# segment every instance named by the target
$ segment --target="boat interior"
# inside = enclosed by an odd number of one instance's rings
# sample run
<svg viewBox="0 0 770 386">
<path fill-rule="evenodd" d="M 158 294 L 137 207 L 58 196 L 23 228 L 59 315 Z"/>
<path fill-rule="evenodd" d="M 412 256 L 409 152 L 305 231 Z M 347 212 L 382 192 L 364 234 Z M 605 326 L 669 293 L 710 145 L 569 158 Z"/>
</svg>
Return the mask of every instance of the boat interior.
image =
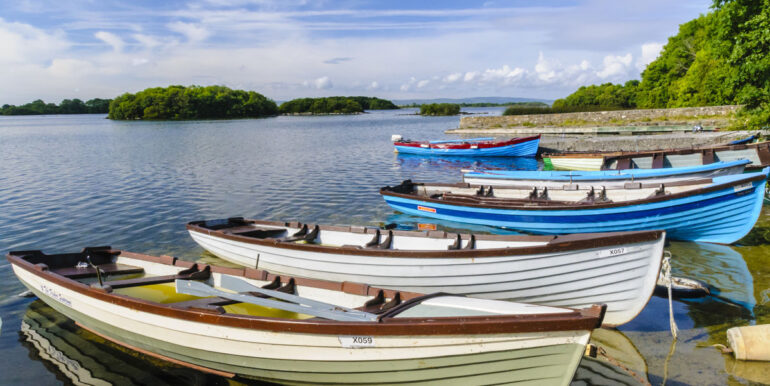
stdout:
<svg viewBox="0 0 770 386">
<path fill-rule="evenodd" d="M 467 183 L 447 184 L 413 183 L 407 180 L 398 186 L 386 189 L 395 193 L 408 194 L 434 199 L 473 204 L 511 204 L 539 206 L 558 205 L 589 205 L 601 203 L 626 202 L 647 199 L 702 189 L 718 183 L 726 183 L 745 178 L 741 174 L 711 178 L 703 178 L 660 183 L 628 182 L 622 185 L 599 186 L 589 183 L 573 183 L 565 184 L 560 187 L 531 185 L 498 185 L 494 186 L 472 185 Z M 745 188 L 751 188 L 750 182 Z"/>
<path fill-rule="evenodd" d="M 9 256 L 16 257 L 33 264 L 35 268 L 80 283 L 98 291 L 158 304 L 173 308 L 213 314 L 301 320 L 313 319 L 345 321 L 376 322 L 383 318 L 398 317 L 477 316 L 573 312 L 567 309 L 467 298 L 462 296 L 439 293 L 427 295 L 378 289 L 355 283 L 336 283 L 310 279 L 282 277 L 255 270 L 261 278 L 255 279 L 215 271 L 228 269 L 193 263 L 167 257 L 171 265 L 154 261 L 161 258 L 114 250 L 109 247 L 89 247 L 78 253 L 48 255 L 38 251 L 10 252 Z"/>
<path fill-rule="evenodd" d="M 282 223 L 260 222 L 237 217 L 226 219 L 190 222 L 190 225 L 204 229 L 222 232 L 222 234 L 281 243 L 300 243 L 359 250 L 408 250 L 412 251 L 465 250 L 543 246 L 554 240 L 555 236 L 489 235 L 482 235 L 451 233 L 440 231 L 420 232 L 357 226 L 324 226 L 295 223 Z"/>
<path fill-rule="evenodd" d="M 702 164 L 704 165 L 721 161 L 725 162 L 743 159 L 751 161 L 753 165 L 762 165 L 757 147 L 741 149 L 719 150 L 715 151 L 711 149 L 686 153 L 682 152 L 681 154 L 660 152 L 656 153 L 643 153 L 637 156 L 633 156 L 607 157 L 605 162 L 604 169 L 651 169 L 685 167 Z"/>
</svg>

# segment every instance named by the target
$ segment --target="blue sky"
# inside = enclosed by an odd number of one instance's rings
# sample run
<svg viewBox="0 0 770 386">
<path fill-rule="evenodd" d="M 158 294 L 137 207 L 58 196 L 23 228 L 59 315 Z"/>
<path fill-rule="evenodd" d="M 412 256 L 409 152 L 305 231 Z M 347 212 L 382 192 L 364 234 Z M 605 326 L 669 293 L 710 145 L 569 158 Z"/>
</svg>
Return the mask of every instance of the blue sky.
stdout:
<svg viewBox="0 0 770 386">
<path fill-rule="evenodd" d="M 646 64 L 655 58 L 668 37 L 677 32 L 678 25 L 709 11 L 710 0 L 662 1 L 553 0 L 539 1 L 336 1 L 206 0 L 184 1 L 32 0 L 0 1 L 0 11 L 0 104 L 22 104 L 39 98 L 56 104 L 65 98 L 111 98 L 123 93 L 172 84 L 222 85 L 256 91 L 279 101 L 303 96 L 369 95 L 395 99 L 446 97 L 508 96 L 552 99 L 565 96 L 581 85 L 637 79 Z"/>
</svg>

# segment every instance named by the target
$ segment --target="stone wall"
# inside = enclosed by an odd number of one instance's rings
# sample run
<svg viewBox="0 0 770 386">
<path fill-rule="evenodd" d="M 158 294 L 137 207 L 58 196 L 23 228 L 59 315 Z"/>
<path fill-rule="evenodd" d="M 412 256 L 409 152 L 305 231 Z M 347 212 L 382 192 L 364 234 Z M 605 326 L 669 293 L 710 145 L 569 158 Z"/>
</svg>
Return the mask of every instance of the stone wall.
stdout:
<svg viewBox="0 0 770 386">
<path fill-rule="evenodd" d="M 721 126 L 727 123 L 731 115 L 737 111 L 742 106 L 731 105 L 727 106 L 717 106 L 659 109 L 646 109 L 572 113 L 505 116 L 461 117 L 459 130 L 477 130 L 526 127 L 539 127 L 543 128 L 552 127 L 583 127 L 620 125 L 625 126 L 659 126 L 700 124 L 704 126 Z"/>
</svg>

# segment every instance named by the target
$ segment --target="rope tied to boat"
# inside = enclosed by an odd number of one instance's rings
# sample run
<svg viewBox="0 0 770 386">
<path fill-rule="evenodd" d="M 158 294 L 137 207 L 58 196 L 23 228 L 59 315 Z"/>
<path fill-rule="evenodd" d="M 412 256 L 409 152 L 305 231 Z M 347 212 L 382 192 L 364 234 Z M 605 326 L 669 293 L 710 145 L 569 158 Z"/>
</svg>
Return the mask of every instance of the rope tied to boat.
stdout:
<svg viewBox="0 0 770 386">
<path fill-rule="evenodd" d="M 670 261 L 672 254 L 668 251 L 664 251 L 664 256 L 662 262 L 662 267 L 664 274 L 664 281 L 666 285 L 668 293 L 669 313 L 670 331 L 675 341 L 678 336 L 678 328 L 675 321 L 673 310 L 672 284 L 671 267 Z"/>
</svg>

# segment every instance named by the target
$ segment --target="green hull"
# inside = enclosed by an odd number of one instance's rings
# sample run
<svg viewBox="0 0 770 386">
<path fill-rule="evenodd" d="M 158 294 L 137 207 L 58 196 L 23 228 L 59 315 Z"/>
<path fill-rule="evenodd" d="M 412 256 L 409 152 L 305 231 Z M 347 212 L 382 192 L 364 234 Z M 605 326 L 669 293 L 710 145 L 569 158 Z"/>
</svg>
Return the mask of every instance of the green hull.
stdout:
<svg viewBox="0 0 770 386">
<path fill-rule="evenodd" d="M 32 288 L 39 298 L 61 313 L 99 334 L 125 344 L 191 364 L 250 378 L 283 383 L 300 384 L 384 384 L 406 383 L 413 384 L 438 382 L 457 385 L 503 383 L 513 383 L 539 385 L 565 385 L 569 383 L 582 356 L 583 346 L 579 344 L 566 344 L 499 352 L 402 360 L 372 361 L 309 361 L 268 359 L 226 354 L 192 348 L 153 339 L 137 333 L 120 329 L 68 307 Z"/>
</svg>

